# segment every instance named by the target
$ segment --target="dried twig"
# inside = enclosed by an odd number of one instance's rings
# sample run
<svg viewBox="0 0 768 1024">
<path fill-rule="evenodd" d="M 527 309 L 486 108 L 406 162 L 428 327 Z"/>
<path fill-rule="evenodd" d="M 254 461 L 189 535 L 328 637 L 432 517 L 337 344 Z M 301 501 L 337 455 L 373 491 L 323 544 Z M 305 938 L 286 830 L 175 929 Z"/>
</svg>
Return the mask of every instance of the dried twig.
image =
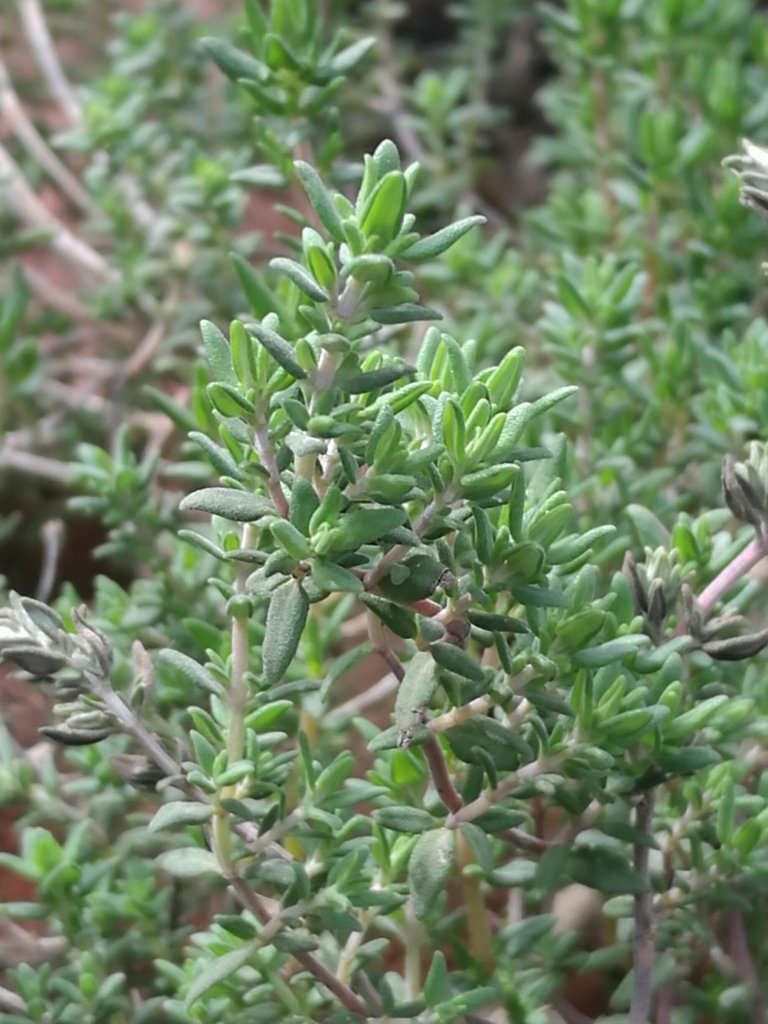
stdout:
<svg viewBox="0 0 768 1024">
<path fill-rule="evenodd" d="M 28 228 L 48 233 L 50 247 L 66 261 L 102 284 L 115 282 L 120 279 L 117 273 L 98 252 L 71 231 L 49 211 L 29 186 L 20 169 L 5 147 L 0 146 L 0 177 L 3 181 L 3 198 L 12 213 Z"/>
<path fill-rule="evenodd" d="M 50 519 L 44 523 L 41 532 L 43 547 L 42 567 L 35 595 L 37 600 L 47 602 L 52 594 L 57 572 L 64 534 L 64 522 L 60 519 Z"/>
<path fill-rule="evenodd" d="M 17 4 L 23 27 L 31 48 L 45 80 L 49 91 L 66 115 L 72 126 L 78 126 L 81 121 L 80 105 L 61 65 L 39 0 L 18 0 Z"/>
<path fill-rule="evenodd" d="M 21 144 L 51 180 L 70 201 L 86 213 L 93 214 L 96 209 L 89 196 L 78 180 L 55 154 L 27 116 L 16 92 L 5 64 L 0 59 L 0 108 L 9 127 Z"/>
</svg>

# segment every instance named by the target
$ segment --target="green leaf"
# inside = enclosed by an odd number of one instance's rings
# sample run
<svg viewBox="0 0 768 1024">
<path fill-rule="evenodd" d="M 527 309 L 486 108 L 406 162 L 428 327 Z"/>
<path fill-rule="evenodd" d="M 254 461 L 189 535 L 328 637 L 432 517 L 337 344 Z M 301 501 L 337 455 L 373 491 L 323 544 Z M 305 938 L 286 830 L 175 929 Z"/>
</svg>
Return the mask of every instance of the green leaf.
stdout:
<svg viewBox="0 0 768 1024">
<path fill-rule="evenodd" d="M 395 528 L 404 524 L 407 517 L 404 509 L 385 507 L 371 508 L 355 506 L 338 519 L 339 535 L 333 546 L 338 551 L 356 550 L 366 544 L 375 542 Z"/>
<path fill-rule="evenodd" d="M 214 37 L 206 37 L 200 40 L 200 46 L 229 78 L 237 82 L 243 79 L 263 80 L 266 75 L 266 69 L 262 63 L 250 55 L 238 49 L 223 39 Z"/>
<path fill-rule="evenodd" d="M 306 378 L 306 373 L 297 360 L 294 350 L 290 343 L 277 333 L 261 324 L 249 323 L 246 328 L 267 350 L 274 360 L 295 379 L 302 379 Z"/>
<path fill-rule="evenodd" d="M 455 645 L 442 642 L 430 644 L 430 652 L 437 664 L 446 669 L 474 682 L 481 683 L 485 681 L 485 673 L 481 665 L 462 649 Z"/>
<path fill-rule="evenodd" d="M 424 997 L 428 1006 L 433 1009 L 441 1003 L 445 1002 L 450 997 L 450 984 L 445 957 L 441 950 L 437 950 L 434 954 L 431 965 L 424 983 Z"/>
<path fill-rule="evenodd" d="M 188 436 L 203 452 L 215 470 L 222 476 L 228 476 L 238 480 L 244 476 L 237 464 L 228 451 L 217 444 L 205 434 L 198 431 L 191 431 Z"/>
<path fill-rule="evenodd" d="M 394 325 L 406 323 L 442 319 L 442 314 L 427 307 L 411 303 L 401 303 L 396 305 L 379 308 L 373 308 L 369 310 L 370 318 L 383 325 Z"/>
<path fill-rule="evenodd" d="M 185 847 L 178 849 L 165 851 L 156 858 L 155 863 L 159 868 L 177 877 L 184 878 L 191 878 L 208 873 L 220 874 L 220 867 L 214 854 L 207 850 L 194 847 Z"/>
<path fill-rule="evenodd" d="M 520 472 L 520 466 L 515 463 L 493 465 L 481 470 L 465 474 L 461 479 L 462 494 L 468 499 L 479 501 L 499 495 L 508 487 Z"/>
<path fill-rule="evenodd" d="M 575 664 L 587 668 L 596 668 L 605 666 L 624 659 L 649 644 L 648 636 L 634 635 L 620 637 L 597 646 L 574 652 L 572 658 Z"/>
<path fill-rule="evenodd" d="M 229 341 L 223 333 L 211 322 L 206 319 L 200 322 L 200 327 L 206 358 L 216 381 L 237 385 L 238 380 L 233 367 Z"/>
<path fill-rule="evenodd" d="M 367 237 L 377 237 L 385 246 L 394 238 L 400 227 L 405 209 L 407 193 L 405 178 L 400 170 L 393 170 L 388 173 L 378 182 L 367 202 L 360 218 L 360 228 Z"/>
<path fill-rule="evenodd" d="M 259 318 L 265 317 L 271 313 L 275 313 L 280 323 L 291 323 L 291 318 L 288 311 L 273 290 L 266 287 L 257 271 L 238 253 L 232 252 L 230 257 L 243 290 L 250 305 L 253 315 Z"/>
<path fill-rule="evenodd" d="M 401 258 L 415 262 L 434 258 L 442 254 L 464 235 L 474 226 L 485 223 L 486 218 L 479 215 L 474 215 L 462 219 L 428 236 L 422 238 L 407 248 L 399 254 Z"/>
<path fill-rule="evenodd" d="M 420 723 L 423 713 L 428 706 L 438 684 L 437 667 L 431 655 L 426 652 L 419 652 L 406 664 L 404 676 L 399 685 L 394 707 L 394 720 L 398 733 L 398 745 L 404 747 L 408 745 L 416 725 Z"/>
<path fill-rule="evenodd" d="M 485 766 L 484 755 L 490 757 L 497 770 L 515 771 L 521 763 L 533 760 L 534 755 L 530 746 L 516 731 L 507 728 L 497 721 L 487 717 L 479 717 L 446 730 L 444 734 L 456 756 L 467 763 Z"/>
<path fill-rule="evenodd" d="M 668 549 L 671 545 L 671 535 L 667 529 L 653 513 L 645 507 L 635 504 L 631 504 L 626 507 L 626 512 L 637 532 L 640 541 L 643 546 L 654 549 L 661 547 Z"/>
<path fill-rule="evenodd" d="M 416 625 L 414 613 L 392 602 L 373 594 L 363 593 L 360 597 L 361 602 L 379 618 L 390 631 L 405 639 L 412 639 L 416 633 Z"/>
<path fill-rule="evenodd" d="M 268 685 L 273 686 L 281 680 L 295 655 L 308 614 L 309 602 L 307 596 L 298 580 L 291 578 L 276 588 L 271 594 L 267 613 L 262 655 L 264 677 Z"/>
<path fill-rule="evenodd" d="M 328 71 L 333 74 L 347 76 L 367 55 L 376 45 L 376 39 L 372 36 L 367 36 L 354 42 L 338 52 L 332 59 L 328 66 Z"/>
<path fill-rule="evenodd" d="M 361 579 L 353 573 L 334 562 L 327 559 L 318 558 L 313 561 L 312 570 L 312 578 L 319 588 L 330 593 L 342 592 L 355 593 L 362 593 L 364 587 Z"/>
<path fill-rule="evenodd" d="M 612 895 L 623 894 L 639 895 L 645 891 L 645 883 L 642 877 L 631 867 L 623 851 L 603 846 L 593 846 L 579 845 L 573 848 L 569 862 L 569 872 L 573 880 L 603 893 Z"/>
<path fill-rule="evenodd" d="M 410 857 L 408 867 L 408 884 L 415 917 L 419 920 L 423 920 L 442 892 L 453 870 L 455 851 L 455 834 L 453 830 L 443 828 L 426 832 L 417 840 Z"/>
<path fill-rule="evenodd" d="M 408 805 L 402 806 L 390 806 L 374 810 L 373 817 L 376 822 L 383 827 L 400 832 L 416 834 L 420 834 L 433 828 L 435 823 L 431 815 L 424 810 Z"/>
<path fill-rule="evenodd" d="M 218 983 L 225 980 L 248 962 L 256 947 L 256 943 L 250 943 L 232 950 L 208 962 L 200 971 L 196 972 L 188 990 L 185 1001 L 185 1009 L 189 1009 L 193 1003 L 212 987 Z"/>
<path fill-rule="evenodd" d="M 521 956 L 530 951 L 535 944 L 551 931 L 557 921 L 557 914 L 541 914 L 532 916 L 501 929 L 499 937 L 504 949 L 504 956 L 510 959 Z"/>
<path fill-rule="evenodd" d="M 254 522 L 267 515 L 275 515 L 275 510 L 269 501 L 258 495 L 243 491 L 220 487 L 209 487 L 193 492 L 182 499 L 179 507 L 183 511 L 193 510 L 205 512 L 235 522 Z"/>
<path fill-rule="evenodd" d="M 695 732 L 704 726 L 717 712 L 721 708 L 728 703 L 731 698 L 725 695 L 717 695 L 702 701 L 687 712 L 674 716 L 663 730 L 664 739 L 671 742 L 682 741 L 688 738 Z"/>
<path fill-rule="evenodd" d="M 329 297 L 325 290 L 321 287 L 308 270 L 295 261 L 284 257 L 276 257 L 270 260 L 270 267 L 286 276 L 306 295 L 315 302 L 329 302 Z"/>
<path fill-rule="evenodd" d="M 188 655 L 172 648 L 165 648 L 158 652 L 157 657 L 158 661 L 168 664 L 180 671 L 189 682 L 219 696 L 223 695 L 224 689 L 220 683 L 216 680 L 196 661 Z"/>
<path fill-rule="evenodd" d="M 316 170 L 311 165 L 299 160 L 294 162 L 294 167 L 303 185 L 312 206 L 320 222 L 326 229 L 334 241 L 340 243 L 345 241 L 345 236 L 341 220 L 330 195 Z"/>
<path fill-rule="evenodd" d="M 469 611 L 468 617 L 471 624 L 483 629 L 495 632 L 522 634 L 530 632 L 528 626 L 519 619 L 499 614 L 474 611 Z"/>
<path fill-rule="evenodd" d="M 160 806 L 147 827 L 149 832 L 155 832 L 181 824 L 198 824 L 208 821 L 214 812 L 211 805 L 188 801 L 181 801 L 177 800 Z"/>
<path fill-rule="evenodd" d="M 255 405 L 236 386 L 217 382 L 213 382 L 208 385 L 206 389 L 208 396 L 216 410 L 225 417 L 240 418 L 247 418 L 255 412 Z"/>
<path fill-rule="evenodd" d="M 386 387 L 405 376 L 415 373 L 415 368 L 411 367 L 406 364 L 401 363 L 383 366 L 371 371 L 360 373 L 339 381 L 340 388 L 348 394 L 366 394 Z"/>
</svg>

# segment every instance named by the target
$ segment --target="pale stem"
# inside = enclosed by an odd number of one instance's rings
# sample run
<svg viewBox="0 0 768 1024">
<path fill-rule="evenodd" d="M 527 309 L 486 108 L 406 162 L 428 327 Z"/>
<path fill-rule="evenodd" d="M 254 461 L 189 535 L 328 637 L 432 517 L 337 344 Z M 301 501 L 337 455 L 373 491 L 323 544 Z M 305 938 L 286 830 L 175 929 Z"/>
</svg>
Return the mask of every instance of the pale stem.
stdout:
<svg viewBox="0 0 768 1024">
<path fill-rule="evenodd" d="M 423 987 L 421 955 L 422 951 L 422 929 L 420 924 L 415 918 L 410 901 L 405 906 L 402 926 L 405 956 L 404 969 L 407 998 L 411 1000 L 416 1000 L 421 996 Z"/>
<path fill-rule="evenodd" d="M 230 713 L 227 740 L 228 760 L 230 764 L 242 759 L 245 745 L 245 714 L 250 694 L 245 676 L 248 668 L 249 656 L 248 616 L 236 615 L 232 617 L 231 634 L 231 661 L 228 700 Z M 253 523 L 246 523 L 243 527 L 241 538 L 241 546 L 246 549 L 251 547 L 255 542 L 255 528 Z M 250 572 L 250 567 L 244 566 L 238 570 L 235 588 L 237 594 L 244 593 L 246 580 Z"/>
<path fill-rule="evenodd" d="M 768 537 L 757 537 L 722 570 L 704 589 L 697 599 L 697 605 L 704 615 L 711 610 L 718 601 L 752 568 L 768 554 Z"/>
<path fill-rule="evenodd" d="M 460 830 L 456 833 L 457 861 L 461 877 L 467 923 L 468 947 L 471 954 L 486 970 L 494 969 L 494 959 L 492 947 L 492 937 L 488 917 L 488 913 L 480 886 L 480 879 L 473 875 L 465 875 L 462 869 L 474 863 L 474 858 L 470 845 Z"/>
<path fill-rule="evenodd" d="M 0 146 L 0 176 L 4 177 L 4 197 L 10 209 L 28 228 L 48 233 L 50 247 L 67 262 L 73 264 L 103 282 L 116 282 L 120 277 L 100 254 L 73 233 L 49 211 L 28 185 L 19 167 L 4 147 Z"/>
<path fill-rule="evenodd" d="M 0 106 L 9 126 L 21 144 L 40 167 L 70 201 L 86 213 L 93 214 L 96 208 L 78 180 L 55 154 L 27 116 L 16 92 L 5 64 L 0 59 Z"/>
<path fill-rule="evenodd" d="M 61 519 L 50 519 L 45 522 L 41 530 L 41 535 L 43 546 L 43 554 L 41 571 L 35 595 L 37 600 L 47 602 L 50 598 L 54 585 L 65 532 L 64 524 Z"/>
<path fill-rule="evenodd" d="M 483 695 L 472 700 L 465 705 L 455 708 L 426 722 L 427 727 L 431 732 L 439 733 L 461 724 L 487 712 L 494 702 L 490 695 Z"/>
<path fill-rule="evenodd" d="M 19 0 L 17 4 L 25 32 L 50 93 L 65 113 L 72 126 L 79 126 L 82 120 L 80 106 L 73 89 L 64 72 L 57 53 L 39 0 Z"/>
<path fill-rule="evenodd" d="M 40 456 L 30 452 L 13 450 L 6 445 L 0 450 L 0 467 L 7 467 L 67 486 L 72 484 L 74 477 L 71 467 L 67 464 L 44 456 Z"/>
<path fill-rule="evenodd" d="M 545 772 L 553 766 L 553 762 L 544 760 L 533 762 L 524 766 L 504 779 L 496 788 L 486 791 L 473 801 L 449 816 L 444 823 L 446 828 L 457 828 L 463 823 L 472 821 L 488 810 L 524 782 L 528 781 Z"/>
<path fill-rule="evenodd" d="M 280 476 L 271 442 L 266 426 L 263 422 L 259 422 L 254 428 L 253 442 L 254 448 L 259 457 L 262 465 L 269 475 L 267 485 L 271 497 L 280 516 L 287 517 L 289 512 L 289 504 L 282 489 Z"/>
<path fill-rule="evenodd" d="M 361 930 L 351 932 L 340 955 L 336 972 L 336 976 L 343 984 L 349 984 L 355 959 L 359 949 L 365 939 L 368 929 L 375 919 L 376 915 L 376 908 L 368 908 L 360 913 L 358 920 Z M 381 888 L 374 883 L 372 887 L 375 891 Z"/>
<path fill-rule="evenodd" d="M 79 127 L 82 123 L 82 113 L 78 99 L 63 70 L 54 46 L 39 0 L 16 0 L 26 35 L 49 92 L 62 109 L 73 127 Z M 149 205 L 142 199 L 136 182 L 126 174 L 117 174 L 116 182 L 138 227 L 148 232 L 157 221 L 157 216 Z M 92 155 L 108 162 L 109 158 L 102 150 Z"/>
</svg>

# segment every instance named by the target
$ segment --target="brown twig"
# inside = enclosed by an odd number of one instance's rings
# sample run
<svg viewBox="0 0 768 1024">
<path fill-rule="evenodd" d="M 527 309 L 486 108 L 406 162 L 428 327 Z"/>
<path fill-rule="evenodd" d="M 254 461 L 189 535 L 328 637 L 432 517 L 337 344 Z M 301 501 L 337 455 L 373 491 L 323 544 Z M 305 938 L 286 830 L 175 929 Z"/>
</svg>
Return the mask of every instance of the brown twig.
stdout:
<svg viewBox="0 0 768 1024">
<path fill-rule="evenodd" d="M 351 989 L 337 978 L 329 969 L 309 953 L 295 953 L 294 958 L 335 996 L 346 1009 L 367 1019 L 371 1016 L 367 1007 Z M 234 876 L 229 879 L 230 886 L 242 905 L 251 911 L 264 926 L 271 924 L 271 916 L 260 898 L 242 878 Z"/>
<path fill-rule="evenodd" d="M 462 799 L 454 787 L 449 774 L 445 758 L 439 743 L 436 737 L 430 736 L 421 747 L 428 765 L 432 782 L 439 797 L 452 814 L 458 813 L 463 805 Z"/>
</svg>

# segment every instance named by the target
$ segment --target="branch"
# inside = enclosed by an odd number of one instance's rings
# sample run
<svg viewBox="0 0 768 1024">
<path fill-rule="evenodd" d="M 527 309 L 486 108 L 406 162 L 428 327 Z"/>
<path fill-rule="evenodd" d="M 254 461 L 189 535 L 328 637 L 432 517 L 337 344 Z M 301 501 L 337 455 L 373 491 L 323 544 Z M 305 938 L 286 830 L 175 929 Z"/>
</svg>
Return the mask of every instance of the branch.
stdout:
<svg viewBox="0 0 768 1024">
<path fill-rule="evenodd" d="M 768 537 L 758 536 L 738 555 L 710 582 L 697 599 L 697 604 L 700 610 L 705 614 L 711 610 L 720 598 L 738 582 L 751 568 L 768 555 Z"/>
<path fill-rule="evenodd" d="M 626 1024 L 649 1024 L 652 995 L 651 985 L 654 950 L 654 943 L 652 913 L 653 898 L 648 875 L 649 847 L 639 842 L 634 845 L 634 868 L 644 882 L 644 890 L 635 897 L 633 956 L 634 966 L 634 983 L 631 1004 Z M 649 789 L 641 796 L 636 808 L 635 827 L 647 835 L 651 832 L 656 795 L 655 789 Z"/>
<path fill-rule="evenodd" d="M 368 1009 L 349 987 L 337 978 L 330 970 L 308 953 L 294 953 L 294 958 L 322 984 L 331 991 L 346 1009 L 367 1019 L 370 1015 Z M 229 879 L 230 885 L 241 903 L 249 910 L 269 929 L 272 919 L 259 897 L 250 887 L 244 879 L 235 876 Z"/>
<path fill-rule="evenodd" d="M 3 185 L 3 198 L 14 215 L 29 228 L 43 231 L 50 235 L 49 242 L 52 249 L 67 262 L 76 266 L 102 283 L 111 283 L 119 280 L 119 275 L 98 252 L 73 233 L 47 209 L 29 186 L 19 167 L 4 147 L 0 146 L 0 177 L 5 178 Z"/>
<path fill-rule="evenodd" d="M 76 206 L 90 215 L 95 212 L 95 207 L 88 194 L 77 179 L 54 153 L 28 117 L 18 97 L 5 64 L 0 59 L 0 107 L 10 128 L 16 136 L 21 144 L 65 196 Z"/>
<path fill-rule="evenodd" d="M 18 0 L 17 4 L 25 33 L 44 78 L 50 93 L 63 110 L 72 126 L 79 126 L 82 119 L 80 106 L 73 89 L 64 72 L 55 49 L 51 35 L 39 0 Z"/>
<path fill-rule="evenodd" d="M 421 746 L 429 768 L 431 778 L 436 791 L 444 805 L 454 814 L 461 810 L 463 803 L 461 798 L 454 787 L 448 771 L 444 755 L 438 741 L 434 736 L 430 736 L 426 742 Z"/>
</svg>

